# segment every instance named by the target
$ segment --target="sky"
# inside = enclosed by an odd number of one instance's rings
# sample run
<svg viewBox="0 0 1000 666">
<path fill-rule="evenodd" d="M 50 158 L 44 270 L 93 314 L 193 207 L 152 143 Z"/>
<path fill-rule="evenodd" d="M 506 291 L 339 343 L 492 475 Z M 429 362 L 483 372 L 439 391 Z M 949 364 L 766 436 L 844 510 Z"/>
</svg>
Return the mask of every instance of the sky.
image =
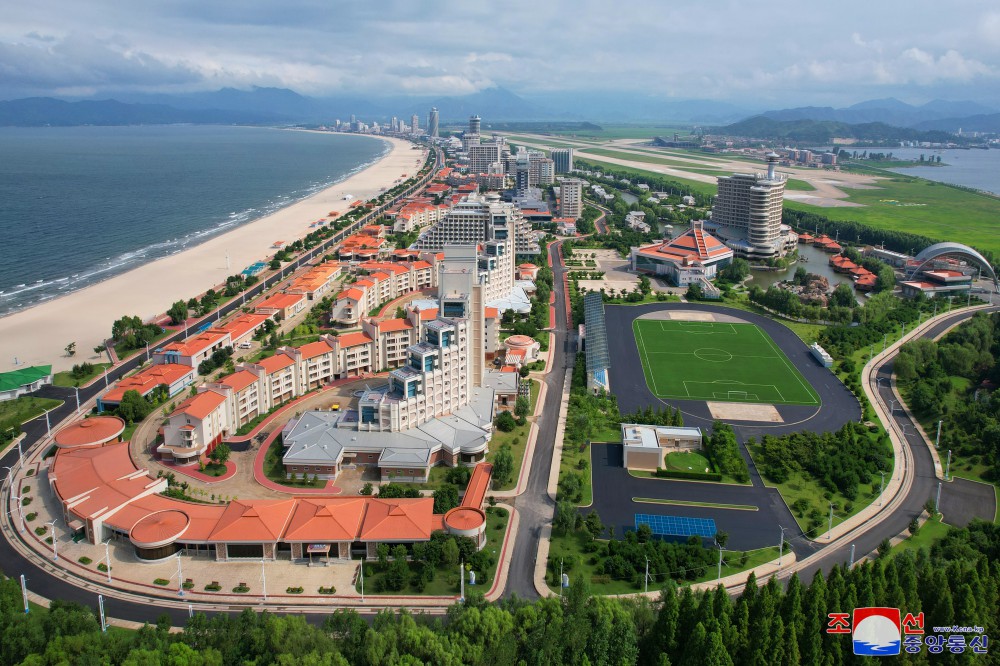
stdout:
<svg viewBox="0 0 1000 666">
<path fill-rule="evenodd" d="M 527 97 L 594 90 L 679 99 L 707 99 L 768 106 L 843 105 L 891 95 L 916 104 L 932 99 L 971 100 L 1000 107 L 1000 4 L 995 2 L 898 0 L 816 2 L 808 0 L 757 2 L 674 0 L 599 1 L 571 0 L 485 2 L 397 0 L 287 0 L 279 3 L 250 0 L 36 0 L 6 3 L 0 23 L 0 99 L 30 96 L 107 97 L 119 92 L 190 92 L 230 87 L 276 86 L 315 96 L 463 95 L 499 85 Z"/>
</svg>

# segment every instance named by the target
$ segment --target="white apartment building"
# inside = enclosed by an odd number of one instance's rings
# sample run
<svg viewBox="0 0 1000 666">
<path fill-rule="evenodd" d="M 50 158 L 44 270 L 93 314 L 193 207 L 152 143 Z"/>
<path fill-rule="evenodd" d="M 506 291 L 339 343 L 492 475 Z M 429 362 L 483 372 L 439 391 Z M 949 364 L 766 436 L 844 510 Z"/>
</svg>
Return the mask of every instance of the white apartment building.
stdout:
<svg viewBox="0 0 1000 666">
<path fill-rule="evenodd" d="M 538 161 L 538 185 L 551 185 L 555 183 L 555 164 L 553 160 L 548 158 L 543 158 Z"/>
<path fill-rule="evenodd" d="M 439 221 L 423 232 L 413 247 L 417 249 L 439 251 L 449 244 L 477 244 L 489 240 L 504 240 L 513 239 L 516 255 L 530 255 L 539 253 L 539 246 L 530 225 L 512 203 L 501 202 L 498 194 L 492 193 L 471 195 L 451 208 Z"/>
<path fill-rule="evenodd" d="M 471 145 L 467 148 L 469 166 L 468 173 L 473 174 L 481 174 L 490 173 L 492 167 L 495 169 L 494 165 L 501 164 L 501 160 L 502 144 L 496 141 L 489 141 Z"/>
<path fill-rule="evenodd" d="M 583 188 L 584 182 L 579 179 L 569 178 L 571 179 L 563 179 L 560 184 L 560 217 L 578 219 L 582 216 L 583 210 Z"/>
</svg>

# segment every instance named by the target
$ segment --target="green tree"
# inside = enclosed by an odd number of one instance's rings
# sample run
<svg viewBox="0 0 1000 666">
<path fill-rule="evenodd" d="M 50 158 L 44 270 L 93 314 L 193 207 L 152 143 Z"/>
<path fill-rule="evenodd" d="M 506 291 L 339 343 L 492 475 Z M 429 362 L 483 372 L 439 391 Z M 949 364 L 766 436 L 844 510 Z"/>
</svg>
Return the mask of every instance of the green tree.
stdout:
<svg viewBox="0 0 1000 666">
<path fill-rule="evenodd" d="M 220 442 L 211 452 L 208 457 L 215 463 L 219 465 L 225 465 L 231 455 L 231 448 L 226 442 Z"/>
<path fill-rule="evenodd" d="M 530 402 L 526 396 L 518 396 L 515 405 L 515 415 L 519 417 L 527 417 L 530 407 Z"/>
<path fill-rule="evenodd" d="M 170 308 L 167 312 L 168 316 L 170 317 L 173 324 L 179 324 L 187 320 L 189 312 L 188 307 L 186 302 L 182 300 L 177 300 Z"/>
<path fill-rule="evenodd" d="M 434 514 L 442 514 L 459 505 L 459 494 L 458 489 L 455 485 L 449 484 L 444 484 L 433 492 L 434 506 Z"/>
<path fill-rule="evenodd" d="M 516 426 L 516 422 L 513 415 L 508 411 L 502 411 L 495 419 L 495 425 L 497 429 L 503 432 L 510 432 L 514 430 Z"/>
<path fill-rule="evenodd" d="M 577 513 L 576 507 L 572 502 L 564 501 L 557 502 L 553 523 L 553 528 L 565 534 L 567 534 L 575 528 Z"/>
<path fill-rule="evenodd" d="M 500 447 L 495 456 L 493 462 L 493 481 L 495 487 L 502 487 L 512 481 L 514 466 L 513 456 L 511 452 L 511 448 L 509 444 L 505 444 Z"/>
<path fill-rule="evenodd" d="M 67 356 L 71 357 L 75 356 L 77 343 L 72 341 L 71 343 L 67 344 L 64 350 Z"/>
<path fill-rule="evenodd" d="M 132 424 L 141 422 L 149 413 L 151 406 L 146 399 L 133 389 L 125 391 L 122 397 L 117 410 L 118 415 L 128 423 Z"/>
</svg>

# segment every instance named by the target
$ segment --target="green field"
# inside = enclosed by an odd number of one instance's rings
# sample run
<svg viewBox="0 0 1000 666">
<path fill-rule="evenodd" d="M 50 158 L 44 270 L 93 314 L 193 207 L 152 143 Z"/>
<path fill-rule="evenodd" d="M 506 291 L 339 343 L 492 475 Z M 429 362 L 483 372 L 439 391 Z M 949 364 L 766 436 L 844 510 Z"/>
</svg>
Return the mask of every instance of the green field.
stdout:
<svg viewBox="0 0 1000 666">
<path fill-rule="evenodd" d="M 784 354 L 766 334 L 755 325 L 711 322 L 689 322 L 666 320 L 637 319 L 632 324 L 647 385 L 658 398 L 806 405 L 820 405 L 819 397 Z"/>
</svg>

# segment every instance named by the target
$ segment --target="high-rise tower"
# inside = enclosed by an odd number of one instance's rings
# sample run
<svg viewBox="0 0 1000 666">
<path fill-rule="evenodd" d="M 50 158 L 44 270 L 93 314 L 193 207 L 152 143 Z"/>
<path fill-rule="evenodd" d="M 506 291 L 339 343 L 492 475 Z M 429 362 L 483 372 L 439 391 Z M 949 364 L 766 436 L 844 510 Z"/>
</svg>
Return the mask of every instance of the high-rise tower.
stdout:
<svg viewBox="0 0 1000 666">
<path fill-rule="evenodd" d="M 439 112 L 436 107 L 432 107 L 428 115 L 427 134 L 431 137 L 439 137 Z"/>
<path fill-rule="evenodd" d="M 479 135 L 481 126 L 481 119 L 478 115 L 470 116 L 469 123 L 469 133 L 475 135 Z"/>
<path fill-rule="evenodd" d="M 755 258 L 762 258 L 785 255 L 791 237 L 782 226 L 783 193 L 787 182 L 783 176 L 776 174 L 775 167 L 780 157 L 772 152 L 766 156 L 768 166 L 766 173 L 745 174 L 739 173 L 718 178 L 718 193 L 714 202 L 711 221 L 728 246 L 740 255 Z"/>
</svg>

